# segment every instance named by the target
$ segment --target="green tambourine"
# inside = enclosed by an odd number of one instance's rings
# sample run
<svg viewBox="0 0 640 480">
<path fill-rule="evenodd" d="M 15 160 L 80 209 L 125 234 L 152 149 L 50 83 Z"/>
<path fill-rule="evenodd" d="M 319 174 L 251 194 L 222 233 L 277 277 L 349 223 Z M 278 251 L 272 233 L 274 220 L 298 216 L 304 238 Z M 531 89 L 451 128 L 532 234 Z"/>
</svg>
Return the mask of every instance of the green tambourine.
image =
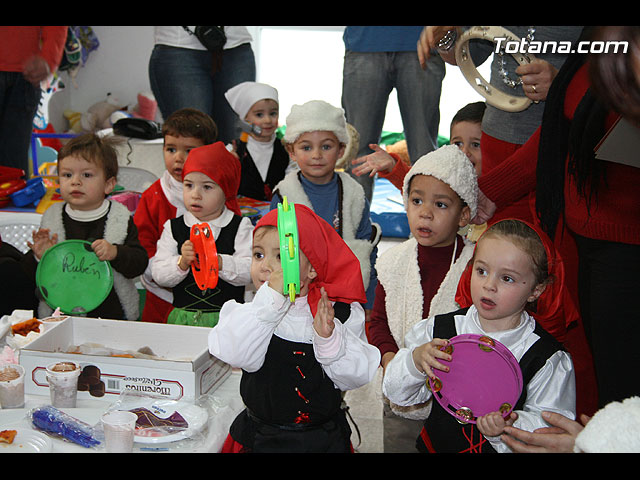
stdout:
<svg viewBox="0 0 640 480">
<path fill-rule="evenodd" d="M 286 196 L 283 196 L 283 201 L 277 205 L 278 211 L 277 226 L 279 237 L 281 262 L 283 273 L 283 293 L 289 296 L 291 302 L 294 302 L 296 294 L 300 293 L 299 245 L 297 222 L 294 204 L 289 204 Z"/>
<path fill-rule="evenodd" d="M 68 240 L 59 243 L 48 249 L 42 257 L 38 265 L 36 273 L 36 284 L 45 302 L 53 309 L 59 308 L 63 313 L 77 315 L 84 315 L 98 307 L 107 297 L 113 286 L 113 273 L 109 262 L 99 260 L 91 248 L 91 243 L 83 240 Z"/>
</svg>

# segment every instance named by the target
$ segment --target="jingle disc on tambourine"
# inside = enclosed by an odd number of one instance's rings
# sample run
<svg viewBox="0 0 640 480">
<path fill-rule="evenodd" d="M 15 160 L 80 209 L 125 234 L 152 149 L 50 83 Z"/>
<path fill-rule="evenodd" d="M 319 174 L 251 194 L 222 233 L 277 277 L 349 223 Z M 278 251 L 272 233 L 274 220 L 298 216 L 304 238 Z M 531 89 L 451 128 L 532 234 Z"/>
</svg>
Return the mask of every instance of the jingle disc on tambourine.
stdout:
<svg viewBox="0 0 640 480">
<path fill-rule="evenodd" d="M 40 293 L 47 304 L 53 309 L 59 308 L 61 312 L 68 314 L 84 315 L 98 307 L 108 296 L 113 286 L 113 273 L 109 262 L 100 260 L 91 248 L 91 242 L 80 240 L 65 240 L 47 249 L 38 264 L 36 272 L 36 284 Z"/>
<path fill-rule="evenodd" d="M 518 362 L 506 346 L 490 337 L 472 334 L 461 334 L 451 339 L 445 348 L 452 358 L 451 362 L 438 360 L 449 367 L 449 372 L 435 371 L 438 378 L 434 381 L 429 379 L 428 386 L 436 399 L 444 409 L 462 423 L 476 423 L 477 418 L 492 412 L 499 411 L 505 418 L 513 410 L 522 392 L 523 386 L 522 373 Z"/>
<path fill-rule="evenodd" d="M 219 268 L 217 250 L 213 233 L 207 223 L 192 225 L 190 232 L 190 240 L 193 244 L 196 255 L 196 259 L 191 263 L 191 270 L 195 281 L 198 287 L 202 291 L 217 287 L 219 276 Z"/>
<path fill-rule="evenodd" d="M 485 98 L 487 103 L 499 109 L 510 112 L 521 112 L 530 106 L 532 100 L 526 96 L 511 95 L 490 84 L 478 71 L 474 63 L 469 50 L 469 41 L 475 39 L 480 39 L 496 43 L 496 39 L 502 38 L 509 42 L 521 42 L 521 39 L 510 31 L 500 26 L 474 26 L 467 30 L 460 36 L 455 45 L 455 56 L 457 65 L 468 82 L 479 94 Z M 531 63 L 535 58 L 532 54 L 524 53 L 506 53 L 513 57 L 519 65 Z"/>
</svg>

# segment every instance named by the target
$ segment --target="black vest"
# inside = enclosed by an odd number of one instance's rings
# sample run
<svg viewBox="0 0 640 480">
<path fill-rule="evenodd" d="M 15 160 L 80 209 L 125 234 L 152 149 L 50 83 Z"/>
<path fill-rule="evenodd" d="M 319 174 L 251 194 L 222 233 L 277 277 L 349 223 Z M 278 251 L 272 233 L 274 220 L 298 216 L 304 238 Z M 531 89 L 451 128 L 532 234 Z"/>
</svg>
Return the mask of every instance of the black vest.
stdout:
<svg viewBox="0 0 640 480">
<path fill-rule="evenodd" d="M 426 433 L 435 451 L 441 453 L 470 453 L 470 449 L 484 453 L 497 453 L 491 445 L 478 430 L 476 424 L 461 424 L 438 403 L 435 397 L 432 401 L 432 409 L 429 417 L 425 420 L 422 434 Z M 539 325 L 536 323 L 534 333 L 540 337 L 528 350 L 519 361 L 523 377 L 523 391 L 513 410 L 521 410 L 526 402 L 526 388 L 533 377 L 553 354 L 563 349 L 562 345 Z M 457 335 L 455 327 L 454 316 L 467 314 L 468 307 L 454 312 L 435 316 L 433 338 L 449 339 Z M 420 452 L 429 453 L 423 438 L 419 436 L 416 443 L 417 448 Z"/>
<path fill-rule="evenodd" d="M 325 373 L 315 357 L 312 344 L 288 341 L 273 334 L 262 366 L 258 371 L 250 373 L 243 370 L 240 386 L 240 392 L 246 408 L 234 421 L 230 430 L 231 436 L 249 450 L 256 452 L 349 452 L 351 431 L 341 406 L 342 393 Z M 336 303 L 334 307 L 336 317 L 344 323 L 350 314 L 350 304 Z"/>
<path fill-rule="evenodd" d="M 241 179 L 238 194 L 257 200 L 270 201 L 275 185 L 283 179 L 287 168 L 289 164 L 289 156 L 280 140 L 276 139 L 273 145 L 273 152 L 268 169 L 266 178 L 264 182 L 254 162 L 247 149 L 247 144 L 238 140 L 236 151 L 240 160 L 241 166 Z"/>
<path fill-rule="evenodd" d="M 219 311 L 224 303 L 229 300 L 235 300 L 240 303 L 244 303 L 244 286 L 234 286 L 219 278 L 216 288 L 205 292 L 201 291 L 196 283 L 190 268 L 188 275 L 177 285 L 173 287 L 173 307 L 186 308 L 190 310 L 213 311 Z M 218 237 L 215 242 L 218 254 L 233 254 L 236 234 L 242 217 L 235 215 L 226 227 L 222 228 Z M 183 244 L 190 236 L 190 227 L 185 225 L 184 218 L 180 216 L 171 220 L 171 227 L 174 238 L 178 245 L 179 252 Z"/>
</svg>

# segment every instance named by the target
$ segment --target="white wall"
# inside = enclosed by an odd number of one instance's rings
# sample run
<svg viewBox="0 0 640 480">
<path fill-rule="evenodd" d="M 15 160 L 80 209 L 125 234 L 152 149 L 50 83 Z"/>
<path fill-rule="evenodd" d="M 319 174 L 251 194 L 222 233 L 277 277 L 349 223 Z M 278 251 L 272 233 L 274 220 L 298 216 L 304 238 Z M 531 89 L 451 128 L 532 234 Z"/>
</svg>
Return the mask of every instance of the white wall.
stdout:
<svg viewBox="0 0 640 480">
<path fill-rule="evenodd" d="M 344 44 L 342 40 L 343 26 L 315 26 L 311 27 L 279 26 L 250 26 L 257 66 L 257 80 L 271 84 L 279 89 L 282 124 L 294 103 L 302 103 L 311 99 L 323 99 L 335 105 L 340 106 Z M 51 122 L 57 131 L 65 131 L 68 126 L 62 114 L 66 108 L 83 113 L 92 105 L 104 99 L 109 92 L 118 98 L 122 105 L 135 104 L 138 93 L 150 90 L 148 75 L 148 62 L 153 46 L 153 26 L 92 26 L 101 44 L 98 50 L 91 53 L 86 65 L 81 68 L 76 78 L 78 88 L 74 87 L 65 71 L 61 77 L 66 86 L 64 90 L 54 95 L 50 103 Z M 469 102 L 483 99 L 467 83 L 456 67 L 447 66 L 441 101 L 441 135 L 448 137 L 450 121 L 457 110 Z M 384 130 L 397 132 L 403 130 L 394 91 L 390 98 Z M 481 73 L 486 74 L 486 70 L 481 69 Z"/>
<path fill-rule="evenodd" d="M 137 93 L 150 90 L 147 70 L 149 57 L 153 47 L 153 26 L 92 26 L 101 46 L 89 55 L 86 65 L 81 68 L 76 77 L 77 89 L 73 84 L 67 73 L 62 71 L 61 78 L 66 88 L 53 96 L 50 103 L 51 122 L 57 131 L 67 130 L 68 126 L 62 115 L 65 109 L 81 112 L 85 111 L 92 105 L 105 99 L 108 93 L 117 97 L 123 106 L 137 103 Z"/>
</svg>

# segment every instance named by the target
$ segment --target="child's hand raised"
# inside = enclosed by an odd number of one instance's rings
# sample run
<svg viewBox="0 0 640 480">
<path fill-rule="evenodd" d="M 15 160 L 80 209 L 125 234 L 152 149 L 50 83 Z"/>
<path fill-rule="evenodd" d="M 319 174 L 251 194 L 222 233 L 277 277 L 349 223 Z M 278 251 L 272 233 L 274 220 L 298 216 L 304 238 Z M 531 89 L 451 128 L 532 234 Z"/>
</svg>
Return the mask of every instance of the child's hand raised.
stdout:
<svg viewBox="0 0 640 480">
<path fill-rule="evenodd" d="M 321 289 L 321 297 L 318 303 L 316 315 L 314 319 L 313 326 L 317 334 L 324 338 L 330 337 L 335 327 L 334 318 L 335 315 L 333 307 L 323 286 Z"/>
<path fill-rule="evenodd" d="M 114 245 L 103 239 L 99 239 L 94 241 L 91 245 L 92 249 L 97 256 L 99 260 L 104 261 L 110 261 L 115 259 L 117 255 L 117 247 Z"/>
<path fill-rule="evenodd" d="M 513 425 L 518 416 L 515 412 L 511 412 L 507 419 L 504 418 L 500 412 L 492 412 L 477 418 L 477 425 L 478 429 L 484 436 L 491 437 L 495 437 L 501 435 L 504 431 L 504 427 Z"/>
<path fill-rule="evenodd" d="M 282 295 L 284 290 L 284 285 L 283 272 L 281 268 L 273 268 L 269 275 L 268 282 L 269 287 Z"/>
<path fill-rule="evenodd" d="M 58 239 L 58 235 L 54 233 L 51 237 L 49 233 L 51 231 L 46 228 L 40 228 L 36 231 L 37 230 L 32 231 L 32 235 L 33 243 L 27 241 L 28 247 L 33 251 L 35 256 L 39 259 L 43 256 L 47 249 L 51 247 L 56 244 Z"/>
<path fill-rule="evenodd" d="M 178 263 L 180 269 L 184 271 L 189 270 L 191 263 L 196 259 L 196 254 L 194 244 L 190 240 L 186 240 L 183 244 L 181 248 L 181 256 Z"/>
<path fill-rule="evenodd" d="M 373 153 L 352 160 L 352 165 L 358 165 L 352 169 L 352 173 L 358 176 L 363 175 L 368 173 L 371 178 L 378 172 L 391 172 L 395 165 L 395 159 L 378 145 L 376 144 L 370 144 L 369 146 L 373 151 Z"/>
<path fill-rule="evenodd" d="M 436 376 L 433 371 L 434 368 L 443 371 L 448 371 L 450 368 L 442 364 L 437 360 L 439 359 L 451 361 L 451 355 L 441 350 L 440 347 L 448 345 L 448 340 L 444 339 L 434 338 L 433 340 L 414 349 L 412 355 L 414 363 L 417 369 L 435 381 Z"/>
</svg>

